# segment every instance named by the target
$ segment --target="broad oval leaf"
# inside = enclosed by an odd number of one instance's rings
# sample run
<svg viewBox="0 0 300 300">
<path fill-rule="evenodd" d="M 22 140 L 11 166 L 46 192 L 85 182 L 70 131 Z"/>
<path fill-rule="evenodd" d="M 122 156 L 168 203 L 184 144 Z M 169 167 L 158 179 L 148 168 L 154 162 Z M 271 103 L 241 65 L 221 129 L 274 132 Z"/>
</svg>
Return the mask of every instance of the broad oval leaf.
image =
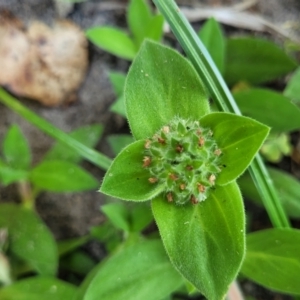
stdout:
<svg viewBox="0 0 300 300">
<path fill-rule="evenodd" d="M 27 262 L 39 273 L 43 275 L 54 275 L 56 272 L 58 261 L 57 247 L 54 239 L 50 231 L 38 216 L 33 212 L 20 206 L 9 204 L 0 204 L 0 228 L 7 228 L 9 236 L 9 246 L 11 251 L 20 258 Z"/>
<path fill-rule="evenodd" d="M 210 128 L 217 143 L 222 152 L 221 160 L 222 170 L 220 174 L 218 175 L 216 183 L 222 185 L 226 184 L 234 180 L 242 174 L 249 165 L 265 139 L 268 135 L 269 129 L 268 127 L 252 119 L 227 113 L 221 113 L 217 112 L 206 115 L 200 121 L 201 126 Z"/>
<path fill-rule="evenodd" d="M 241 91 L 234 93 L 234 97 L 240 109 L 243 114 L 252 118 L 269 126 L 274 130 L 278 132 L 287 131 L 291 131 L 300 128 L 300 109 L 292 103 L 291 104 L 290 100 L 281 94 L 267 89 L 250 89 L 248 90 Z"/>
<path fill-rule="evenodd" d="M 42 162 L 31 171 L 29 176 L 31 181 L 34 185 L 40 189 L 55 192 L 67 192 L 78 191 L 91 190 L 96 188 L 99 184 L 97 180 L 91 175 L 83 169 L 75 164 L 66 161 L 52 160 Z"/>
<path fill-rule="evenodd" d="M 244 256 L 245 246 L 245 224 L 243 202 L 237 184 L 234 182 L 224 186 L 217 186 L 214 192 L 203 202 L 197 205 L 188 204 L 183 206 L 177 206 L 172 203 L 168 203 L 161 195 L 152 200 L 153 213 L 160 232 L 161 237 L 171 261 L 184 277 L 190 281 L 194 286 L 210 300 L 216 300 L 223 299 L 231 283 L 235 278 L 240 268 Z"/>
<path fill-rule="evenodd" d="M 9 286 L 0 289 L 0 299 L 3 300 L 53 300 L 61 299 L 68 300 L 72 300 L 76 293 L 76 287 L 66 282 L 50 277 L 45 277 L 39 276 L 20 280 Z"/>
<path fill-rule="evenodd" d="M 29 146 L 27 141 L 20 129 L 17 125 L 12 125 L 9 129 L 4 139 L 3 144 L 3 155 L 6 162 L 9 166 L 15 169 L 22 170 L 26 170 L 30 167 L 31 159 L 31 155 Z"/>
<path fill-rule="evenodd" d="M 106 173 L 99 191 L 105 194 L 114 197 L 125 200 L 138 201 L 144 201 L 149 200 L 162 191 L 160 186 L 151 184 L 148 180 L 150 176 L 149 171 L 143 168 L 144 146 L 145 141 L 141 140 L 135 142 L 124 148 L 114 160 L 112 164 Z"/>
<path fill-rule="evenodd" d="M 109 300 L 113 299 L 118 300 L 124 299 L 129 300 L 135 300 L 139 299 L 148 300 L 153 300 L 162 299 L 177 289 L 183 282 L 182 278 L 171 264 L 160 241 L 154 240 L 150 241 L 146 241 L 126 247 L 119 251 L 98 267 L 97 272 L 90 284 L 85 295 L 84 300 Z"/>
<path fill-rule="evenodd" d="M 230 85 L 240 81 L 247 81 L 253 84 L 258 84 L 272 80 L 284 75 L 294 70 L 298 64 L 281 49 L 275 44 L 267 40 L 255 38 L 234 38 L 232 39 L 228 39 L 226 52 L 227 54 L 225 76 L 226 81 Z"/>
<path fill-rule="evenodd" d="M 248 234 L 247 237 L 247 252 L 241 271 L 245 276 L 258 283 L 268 288 L 282 292 L 300 295 L 299 275 L 300 273 L 300 253 L 299 249 L 300 241 L 300 230 L 292 229 L 270 229 Z"/>
<path fill-rule="evenodd" d="M 185 58 L 175 51 L 159 44 L 149 41 L 145 41 L 142 46 L 129 71 L 125 87 L 125 103 L 130 127 L 136 140 L 153 136 L 155 132 L 168 123 L 176 116 L 186 119 L 191 119 L 198 120 L 210 111 L 204 87 L 192 65 Z"/>
<path fill-rule="evenodd" d="M 86 33 L 87 38 L 93 43 L 103 49 L 117 56 L 125 59 L 132 60 L 135 56 L 137 52 L 137 49 L 130 37 L 124 32 L 119 29 L 111 27 L 96 27 L 87 30 Z"/>
<path fill-rule="evenodd" d="M 212 18 L 207 21 L 204 24 L 198 34 L 200 38 L 207 50 L 210 54 L 213 60 L 221 73 L 222 75 L 224 71 L 224 69 L 226 44 L 225 46 L 225 39 L 219 24 L 218 23 L 215 19 Z"/>
</svg>

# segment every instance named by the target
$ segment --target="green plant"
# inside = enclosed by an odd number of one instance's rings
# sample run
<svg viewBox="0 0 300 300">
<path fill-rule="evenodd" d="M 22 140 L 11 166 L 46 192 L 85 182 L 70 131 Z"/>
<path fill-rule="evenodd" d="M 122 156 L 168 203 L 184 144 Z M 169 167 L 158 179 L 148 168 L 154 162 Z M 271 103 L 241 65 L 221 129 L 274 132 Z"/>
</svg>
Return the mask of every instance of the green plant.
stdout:
<svg viewBox="0 0 300 300">
<path fill-rule="evenodd" d="M 108 195 L 128 201 L 122 202 L 110 197 L 101 209 L 108 219 L 104 224 L 92 228 L 89 236 L 56 244 L 44 225 L 40 225 L 40 235 L 47 247 L 46 251 L 38 246 L 36 252 L 20 251 L 20 240 L 0 242 L 3 254 L 9 249 L 16 258 L 27 262 L 15 269 L 25 272 L 34 270 L 42 276 L 21 280 L 0 290 L 0 297 L 9 300 L 21 294 L 27 299 L 54 299 L 61 298 L 81 300 L 106 299 L 164 299 L 174 293 L 202 293 L 209 299 L 223 299 L 231 283 L 241 271 L 242 275 L 272 290 L 294 295 L 300 295 L 298 276 L 300 270 L 299 243 L 299 230 L 289 228 L 289 218 L 299 218 L 299 182 L 289 174 L 265 167 L 260 156 L 253 158 L 271 127 L 271 135 L 288 136 L 289 132 L 299 129 L 299 109 L 289 100 L 298 101 L 297 86 L 298 70 L 289 81 L 283 95 L 279 93 L 257 86 L 293 71 L 298 64 L 274 44 L 261 39 L 245 38 L 226 39 L 216 21 L 210 19 L 198 34 L 211 54 L 211 58 L 172 0 L 155 0 L 154 2 L 164 15 L 181 44 L 191 63 L 173 50 L 149 41 L 142 46 L 130 69 L 126 82 L 124 76 L 115 73 L 110 76 L 119 100 L 112 110 L 127 117 L 135 140 L 127 136 L 111 136 L 109 141 L 117 156 L 112 164 L 110 159 L 79 142 L 70 135 L 65 134 L 18 103 L 1 89 L 0 100 L 28 120 L 75 151 L 73 155 L 80 155 L 107 171 L 101 190 Z M 22 238 L 21 245 L 28 245 L 29 235 L 41 222 L 33 212 L 23 207 L 1 206 L 0 227 L 8 228 L 9 237 L 25 230 L 16 219 L 31 225 Z M 264 206 L 275 228 L 246 234 L 243 202 L 236 181 L 237 177 L 243 195 Z M 106 246 L 108 257 L 97 265 L 77 248 L 91 238 L 99 240 Z M 9 160 L 2 161 L 2 178 L 18 181 L 31 178 L 26 154 L 21 166 L 7 172 Z M 54 278 L 60 254 L 60 266 L 86 277 L 78 288 Z M 51 259 L 49 264 L 39 264 L 36 258 L 42 258 L 37 254 L 44 251 Z M 208 95 L 213 99 L 213 107 L 226 113 L 211 112 L 207 99 Z M 151 208 L 161 236 L 161 241 L 153 224 Z M 234 99 L 221 76 L 220 71 L 233 91 Z M 57 288 L 56 293 L 47 293 L 54 284 Z M 132 59 L 140 45 L 129 53 Z M 131 5 L 143 5 L 141 1 L 132 1 Z M 239 177 L 249 165 L 249 171 Z M 240 111 L 248 117 L 239 117 Z M 34 247 L 40 241 L 33 239 Z M 53 276 L 46 279 L 42 275 Z M 125 93 L 121 92 L 125 84 Z"/>
<path fill-rule="evenodd" d="M 106 26 L 91 28 L 86 31 L 87 38 L 92 42 L 101 48 L 119 57 L 130 60 L 134 58 L 138 51 L 144 39 L 149 38 L 158 41 L 161 39 L 163 32 L 163 17 L 160 15 L 153 15 L 150 7 L 146 0 L 131 0 L 127 12 L 127 21 L 130 31 L 130 35 L 120 29 Z"/>
<path fill-rule="evenodd" d="M 31 155 L 29 146 L 19 127 L 12 125 L 3 140 L 2 149 L 2 156 L 0 162 L 0 184 L 5 185 L 16 184 L 18 189 L 21 200 L 21 205 L 9 203 L 0 205 L 0 228 L 7 230 L 7 238 L 5 238 L 1 246 L 0 251 L 7 254 L 10 260 L 10 267 L 7 271 L 8 281 L 11 282 L 20 276 L 34 271 L 43 276 L 55 275 L 58 267 L 58 251 L 56 243 L 52 235 L 47 227 L 34 211 L 35 201 L 39 193 L 43 191 L 60 192 L 74 192 L 95 189 L 98 185 L 98 181 L 91 175 L 77 165 L 81 159 L 77 152 L 57 142 L 47 153 L 41 162 L 35 167 L 31 168 Z M 102 125 L 89 125 L 78 129 L 70 133 L 70 136 L 78 141 L 82 142 L 92 148 L 97 142 L 102 132 Z M 29 286 L 34 283 L 48 286 L 49 281 L 41 279 L 29 281 Z"/>
</svg>

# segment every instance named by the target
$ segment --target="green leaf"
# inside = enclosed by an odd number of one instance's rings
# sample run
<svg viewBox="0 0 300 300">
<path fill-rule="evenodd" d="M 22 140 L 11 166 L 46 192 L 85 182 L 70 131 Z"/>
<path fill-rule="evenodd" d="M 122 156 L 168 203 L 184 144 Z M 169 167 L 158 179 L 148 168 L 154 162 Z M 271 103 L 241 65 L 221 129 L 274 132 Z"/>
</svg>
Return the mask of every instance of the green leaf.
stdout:
<svg viewBox="0 0 300 300">
<path fill-rule="evenodd" d="M 87 30 L 86 33 L 87 38 L 93 43 L 98 46 L 104 50 L 109 52 L 117 56 L 128 60 L 132 60 L 135 56 L 137 52 L 136 47 L 130 37 L 124 32 L 116 28 L 110 27 L 96 27 Z"/>
<path fill-rule="evenodd" d="M 124 99 L 123 94 L 124 87 L 125 85 L 126 75 L 122 73 L 116 72 L 110 72 L 109 74 L 109 78 L 112 84 L 113 88 L 114 91 L 117 96 L 118 97 L 110 107 L 111 111 L 116 113 L 119 114 L 125 118 L 127 118 Z"/>
<path fill-rule="evenodd" d="M 122 150 L 120 154 L 115 159 L 105 175 L 100 190 L 103 193 L 107 195 L 125 200 L 140 201 L 149 200 L 161 192 L 161 187 L 156 185 L 151 184 L 148 180 L 150 176 L 149 171 L 143 168 L 144 146 L 145 141 L 141 140 L 131 144 Z"/>
<path fill-rule="evenodd" d="M 284 91 L 284 95 L 289 98 L 293 100 L 296 104 L 300 104 L 300 84 L 299 86 L 300 78 L 300 67 L 298 67 L 296 71 L 295 71 L 293 75 L 288 82 L 288 83 Z"/>
<path fill-rule="evenodd" d="M 278 132 L 287 131 L 291 131 L 300 128 L 300 109 L 292 103 L 291 103 L 289 99 L 279 93 L 266 89 L 260 89 L 252 89 L 241 91 L 234 93 L 234 97 L 238 106 L 241 110 L 243 114 L 252 118 L 269 126 L 274 130 Z"/>
<path fill-rule="evenodd" d="M 125 118 L 127 118 L 126 108 L 125 105 L 124 96 L 122 95 L 119 97 L 118 97 L 110 107 L 110 111 L 111 111 L 120 115 Z"/>
<path fill-rule="evenodd" d="M 289 174 L 280 170 L 275 169 L 269 167 L 268 170 L 276 188 L 279 194 L 280 199 L 285 210 L 288 215 L 293 218 L 300 218 L 300 184 L 298 180 Z M 244 196 L 256 202 L 262 204 L 261 199 L 257 190 L 248 173 L 246 173 L 241 177 L 239 178 L 238 183 L 241 189 Z"/>
<path fill-rule="evenodd" d="M 137 48 L 139 48 L 139 47 L 146 35 L 146 32 L 147 26 L 151 20 L 151 12 L 150 8 L 145 1 L 146 0 L 131 0 L 128 7 L 127 18 L 127 22 L 136 42 Z"/>
<path fill-rule="evenodd" d="M 91 228 L 90 233 L 91 237 L 92 237 L 99 241 L 104 245 L 106 250 L 108 253 L 112 253 L 121 243 L 123 239 L 123 238 L 120 232 L 108 221 L 106 221 L 106 222 L 100 225 Z"/>
<path fill-rule="evenodd" d="M 125 102 L 129 123 L 133 134 L 136 139 L 146 138 L 154 135 L 155 132 L 168 123 L 176 116 L 186 119 L 190 119 L 199 120 L 201 117 L 209 112 L 209 106 L 204 88 L 196 72 L 192 66 L 183 56 L 171 49 L 153 42 L 145 41 L 141 48 L 129 71 L 125 87 Z"/>
<path fill-rule="evenodd" d="M 260 231 L 247 235 L 247 252 L 241 272 L 250 279 L 268 288 L 281 292 L 300 295 L 299 275 L 300 273 L 300 253 L 299 249 L 300 241 L 300 230 L 292 229 L 269 229 Z"/>
<path fill-rule="evenodd" d="M 125 86 L 126 74 L 125 74 L 118 72 L 110 72 L 109 74 L 109 78 L 112 85 L 114 91 L 117 96 L 120 97 L 122 94 L 123 96 L 124 86 Z"/>
<path fill-rule="evenodd" d="M 112 135 L 108 136 L 107 140 L 109 144 L 112 149 L 114 154 L 116 155 L 125 147 L 134 142 L 134 140 L 132 136 L 130 135 L 124 134 L 121 134 L 117 135 Z"/>
<path fill-rule="evenodd" d="M 72 163 L 63 161 L 56 160 L 48 161 L 44 161 L 37 166 L 31 171 L 30 175 L 30 179 L 34 185 L 40 189 L 55 192 L 69 192 L 89 190 L 95 189 L 98 185 L 98 182 L 95 178 L 80 167 Z"/>
<path fill-rule="evenodd" d="M 136 232 L 140 232 L 146 228 L 153 220 L 153 217 L 151 209 L 149 204 L 148 202 L 146 203 L 134 203 L 133 207 L 131 209 L 131 231 Z"/>
<path fill-rule="evenodd" d="M 289 156 L 292 152 L 293 146 L 291 145 L 290 138 L 289 134 L 285 133 L 275 134 L 271 133 L 266 140 L 263 145 L 261 149 L 261 154 L 269 161 L 275 163 L 279 163 L 283 157 L 284 155 Z"/>
<path fill-rule="evenodd" d="M 80 237 L 72 238 L 60 241 L 57 242 L 59 256 L 62 256 L 74 251 L 75 250 L 81 246 L 85 244 L 89 241 L 90 237 L 91 236 L 84 236 Z"/>
<path fill-rule="evenodd" d="M 20 206 L 9 204 L 0 204 L 0 228 L 8 228 L 9 238 L 9 247 L 12 252 L 19 257 L 30 264 L 37 272 L 43 275 L 53 275 L 56 273 L 57 265 L 57 247 L 54 239 L 50 231 L 38 216 L 33 212 Z"/>
<path fill-rule="evenodd" d="M 206 297 L 211 300 L 216 300 L 223 299 L 231 283 L 235 278 L 239 270 L 244 256 L 245 246 L 245 224 L 243 202 L 237 184 L 234 182 L 224 186 L 217 186 L 215 191 L 203 202 L 197 205 L 188 204 L 184 206 L 178 206 L 169 203 L 161 196 L 156 197 L 152 202 L 153 213 L 157 224 L 165 247 L 171 261 L 180 273 L 187 279 Z"/>
<path fill-rule="evenodd" d="M 113 225 L 121 230 L 129 232 L 130 231 L 129 216 L 129 212 L 124 203 L 118 203 L 120 202 L 116 203 L 111 203 L 104 205 L 101 206 L 101 209 L 105 215 L 109 218 Z"/>
<path fill-rule="evenodd" d="M 79 142 L 90 148 L 95 147 L 101 136 L 103 131 L 103 126 L 99 124 L 93 124 L 91 125 L 83 126 L 71 132 L 69 135 L 70 136 Z M 82 157 L 77 151 L 69 147 L 62 142 L 58 142 L 45 154 L 44 160 L 61 160 L 76 163 L 80 161 Z"/>
<path fill-rule="evenodd" d="M 28 176 L 28 172 L 23 170 L 18 170 L 6 165 L 1 159 L 0 162 L 0 183 L 4 185 L 5 186 L 10 184 L 14 182 L 23 181 L 21 180 L 26 180 Z"/>
<path fill-rule="evenodd" d="M 253 84 L 257 84 L 271 81 L 292 71 L 297 67 L 296 62 L 291 58 L 281 49 L 275 44 L 267 40 L 255 38 L 234 38 L 232 39 L 228 39 L 227 44 L 227 58 L 226 63 L 225 78 L 228 84 L 231 85 L 240 81 L 247 81 Z"/>
<path fill-rule="evenodd" d="M 269 131 L 268 127 L 256 121 L 249 118 L 227 113 L 222 113 L 219 112 L 206 115 L 200 121 L 201 126 L 210 128 L 213 131 L 213 135 L 218 145 L 222 152 L 221 161 L 223 167 L 221 172 L 218 176 L 216 183 L 222 185 L 226 184 L 234 180 L 244 172 L 251 162 L 257 152 L 261 146 Z"/>
<path fill-rule="evenodd" d="M 70 254 L 63 257 L 60 262 L 60 268 L 69 272 L 84 276 L 88 273 L 94 268 L 96 264 L 94 260 L 86 253 L 82 251 L 75 251 L 77 252 L 70 253 Z"/>
<path fill-rule="evenodd" d="M 210 54 L 214 62 L 218 68 L 221 73 L 223 74 L 224 70 L 225 56 L 225 39 L 219 24 L 218 23 L 215 19 L 212 18 L 205 22 L 198 34 L 202 42 L 203 43 Z"/>
<path fill-rule="evenodd" d="M 120 299 L 133 300 L 137 299 L 150 300 L 162 299 L 178 288 L 183 282 L 181 276 L 174 270 L 167 257 L 160 241 L 152 240 L 154 241 L 147 241 L 129 246 L 123 249 L 111 257 L 101 265 L 100 265 L 96 274 L 88 288 L 83 300 L 103 300 Z"/>
<path fill-rule="evenodd" d="M 148 24 L 146 31 L 145 38 L 148 38 L 158 42 L 162 39 L 163 33 L 163 29 L 164 19 L 162 15 L 157 15 L 153 16 Z"/>
<path fill-rule="evenodd" d="M 29 278 L 21 280 L 9 286 L 0 289 L 0 296 L 1 300 L 51 300 L 56 300 L 61 299 L 68 300 L 72 300 L 76 293 L 76 287 L 66 282 L 59 280 L 55 278 L 47 277 L 42 277 L 40 276 L 38 277 Z"/>
<path fill-rule="evenodd" d="M 11 126 L 6 135 L 3 142 L 3 148 L 2 146 L 3 154 L 4 158 L 8 165 L 16 169 L 21 169 L 26 170 L 29 168 L 31 161 L 31 155 L 27 140 L 23 135 L 20 129 L 17 125 Z"/>
</svg>

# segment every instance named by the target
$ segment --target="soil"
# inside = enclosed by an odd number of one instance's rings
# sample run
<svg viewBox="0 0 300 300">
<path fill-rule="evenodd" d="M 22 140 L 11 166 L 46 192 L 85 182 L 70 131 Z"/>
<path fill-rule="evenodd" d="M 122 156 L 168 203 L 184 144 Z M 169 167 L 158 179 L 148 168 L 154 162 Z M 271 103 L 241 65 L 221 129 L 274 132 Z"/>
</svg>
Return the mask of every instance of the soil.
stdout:
<svg viewBox="0 0 300 300">
<path fill-rule="evenodd" d="M 100 123 L 104 125 L 105 129 L 104 136 L 95 148 L 111 156 L 110 150 L 104 138 L 109 134 L 128 130 L 125 119 L 109 111 L 109 106 L 116 100 L 107 76 L 110 71 L 127 71 L 129 63 L 113 56 L 89 44 L 89 67 L 85 80 L 78 92 L 78 99 L 74 103 L 54 108 L 47 108 L 38 103 L 28 99 L 20 99 L 24 105 L 62 130 L 68 132 L 78 127 L 89 124 Z M 81 193 L 68 193 L 62 194 L 44 193 L 39 196 L 36 203 L 37 211 L 51 229 L 57 239 L 63 239 L 80 236 L 88 233 L 90 227 L 101 223 L 104 219 L 100 212 L 99 207 L 104 201 L 103 195 L 95 191 Z M 85 2 L 77 3 L 67 16 L 84 30 L 93 26 L 105 25 L 126 26 L 124 13 L 127 1 L 114 1 L 88 0 Z M 32 151 L 34 165 L 41 160 L 43 156 L 53 143 L 53 139 L 43 133 L 4 106 L 0 104 L 0 142 L 11 124 L 18 124 L 29 141 Z M 50 0 L 0 0 L 0 9 L 4 8 L 9 10 L 27 24 L 33 20 L 40 20 L 50 24 L 58 17 L 54 2 Z M 300 4 L 298 0 L 283 1 L 279 0 L 270 0 L 266 1 L 257 1 L 252 10 L 260 14 L 270 21 L 279 26 L 290 24 L 295 21 L 299 21 L 300 9 Z M 292 299 L 289 297 L 269 292 L 247 281 L 243 281 L 242 285 L 245 293 L 257 299 Z M 222 0 L 178 0 L 178 4 L 191 7 L 202 5 L 216 6 L 221 5 L 232 5 L 241 1 Z M 19 201 L 14 185 L 6 187 L 0 187 L 0 202 Z M 249 204 L 252 213 L 261 228 L 269 226 L 267 216 L 261 209 Z M 85 161 L 84 165 L 100 182 L 104 172 Z M 105 9 L 104 2 L 116 4 L 114 9 Z M 292 162 L 288 161 L 284 168 L 292 171 Z M 300 34 L 292 28 L 292 34 L 300 36 Z M 270 38 L 277 39 L 277 36 L 268 35 Z M 240 29 L 234 29 L 234 33 L 238 33 Z M 226 27 L 232 31 L 232 27 Z M 194 24 L 199 27 L 200 23 Z"/>
</svg>

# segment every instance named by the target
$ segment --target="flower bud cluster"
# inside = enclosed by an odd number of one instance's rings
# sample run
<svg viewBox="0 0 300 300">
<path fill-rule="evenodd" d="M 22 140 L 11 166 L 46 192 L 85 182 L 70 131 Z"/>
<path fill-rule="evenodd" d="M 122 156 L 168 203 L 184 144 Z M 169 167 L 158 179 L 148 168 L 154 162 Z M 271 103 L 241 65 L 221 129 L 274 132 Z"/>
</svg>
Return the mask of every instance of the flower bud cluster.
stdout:
<svg viewBox="0 0 300 300">
<path fill-rule="evenodd" d="M 145 145 L 145 155 L 143 161 L 143 167 L 148 169 L 151 175 L 148 180 L 152 184 L 158 184 L 163 185 L 166 197 L 169 202 L 173 202 L 180 205 L 190 202 L 196 204 L 206 199 L 209 195 L 211 189 L 214 185 L 218 174 L 221 170 L 220 163 L 220 155 L 222 153 L 213 137 L 213 133 L 210 129 L 201 127 L 198 121 L 185 120 L 178 118 L 174 118 L 168 125 L 164 126 L 151 138 L 146 140 Z"/>
</svg>

